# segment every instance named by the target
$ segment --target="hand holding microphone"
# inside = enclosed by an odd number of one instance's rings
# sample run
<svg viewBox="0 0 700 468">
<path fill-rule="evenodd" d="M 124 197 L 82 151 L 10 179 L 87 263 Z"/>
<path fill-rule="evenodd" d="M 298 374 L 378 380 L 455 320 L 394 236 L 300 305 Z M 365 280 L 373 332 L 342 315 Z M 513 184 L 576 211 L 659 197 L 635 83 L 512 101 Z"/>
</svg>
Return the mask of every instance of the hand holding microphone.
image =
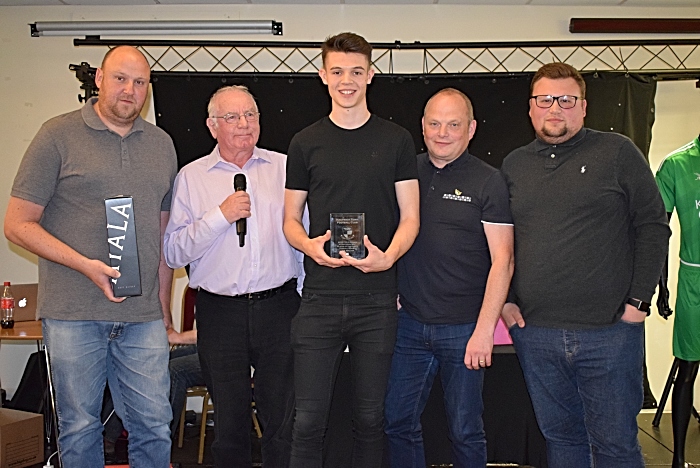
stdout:
<svg viewBox="0 0 700 468">
<path fill-rule="evenodd" d="M 243 247 L 245 243 L 245 237 L 247 229 L 247 223 L 245 217 L 240 217 L 236 222 L 236 229 L 239 236 L 239 246 Z M 234 186 L 235 192 L 246 192 L 247 185 L 246 182 L 246 178 L 244 174 L 240 173 L 234 176 Z M 248 197 L 248 216 L 250 216 L 250 201 Z"/>
<path fill-rule="evenodd" d="M 244 174 L 236 174 L 234 178 L 234 188 L 236 191 L 224 200 L 220 207 L 223 215 L 229 223 L 236 222 L 236 229 L 239 236 L 239 244 L 242 248 L 245 242 L 245 236 L 247 231 L 246 218 L 251 217 L 251 205 L 249 195 L 245 192 L 246 188 L 246 179 Z"/>
</svg>

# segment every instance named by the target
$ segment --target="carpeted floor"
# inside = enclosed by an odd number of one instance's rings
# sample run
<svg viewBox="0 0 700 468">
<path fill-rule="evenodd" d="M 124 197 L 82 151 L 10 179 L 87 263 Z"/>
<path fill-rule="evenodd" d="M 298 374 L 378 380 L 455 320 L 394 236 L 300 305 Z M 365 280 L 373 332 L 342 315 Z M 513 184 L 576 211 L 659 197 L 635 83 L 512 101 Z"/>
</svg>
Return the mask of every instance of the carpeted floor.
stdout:
<svg viewBox="0 0 700 468">
<path fill-rule="evenodd" d="M 661 420 L 659 428 L 652 428 L 652 422 L 655 412 L 646 409 L 638 416 L 639 430 L 639 439 L 647 467 L 670 467 L 673 445 L 673 439 L 670 413 L 666 413 Z M 176 442 L 173 446 L 172 455 L 173 468 L 213 468 L 213 461 L 210 450 L 210 446 L 213 439 L 213 428 L 207 428 L 203 464 L 198 464 L 197 460 L 199 444 L 199 424 L 186 426 L 183 448 L 178 448 Z M 686 460 L 690 467 L 700 467 L 700 424 L 695 419 L 691 419 L 686 444 Z M 254 431 L 251 431 L 251 438 L 254 467 L 261 466 L 260 451 L 260 443 Z M 117 444 L 115 456 L 110 464 L 126 463 L 126 442 L 122 441 Z M 489 464 L 490 467 L 517 467 L 511 464 Z M 440 468 L 450 467 L 447 460 L 444 465 L 439 465 Z M 36 465 L 36 468 L 40 468 L 44 465 Z M 437 468 L 438 464 L 432 467 Z"/>
</svg>

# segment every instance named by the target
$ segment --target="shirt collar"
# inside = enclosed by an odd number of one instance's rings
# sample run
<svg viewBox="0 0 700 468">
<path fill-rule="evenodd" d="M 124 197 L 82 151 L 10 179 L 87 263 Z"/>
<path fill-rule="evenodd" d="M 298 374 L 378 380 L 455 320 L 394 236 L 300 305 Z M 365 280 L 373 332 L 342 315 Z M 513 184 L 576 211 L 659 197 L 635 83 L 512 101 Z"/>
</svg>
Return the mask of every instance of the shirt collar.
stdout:
<svg viewBox="0 0 700 468">
<path fill-rule="evenodd" d="M 207 158 L 207 171 L 208 171 L 217 166 L 222 167 L 229 167 L 236 168 L 236 170 L 243 170 L 233 164 L 223 159 L 220 154 L 219 144 L 217 144 L 214 149 Z M 261 150 L 257 147 L 254 147 L 253 155 L 251 156 L 250 160 L 260 160 L 268 163 L 272 161 L 268 153 Z"/>
<path fill-rule="evenodd" d="M 111 131 L 102 120 L 94 109 L 94 105 L 98 102 L 98 97 L 90 97 L 81 110 L 81 115 L 86 125 L 95 130 L 102 131 L 106 130 Z M 125 137 L 135 132 L 144 132 L 144 121 L 139 115 L 137 117 L 128 133 L 123 137 Z"/>
<path fill-rule="evenodd" d="M 434 165 L 429 156 L 429 153 L 426 153 L 426 163 L 434 170 L 448 170 L 454 168 L 458 168 L 468 163 L 469 160 L 472 156 L 466 148 L 465 150 L 459 157 L 447 164 L 443 168 L 439 168 Z"/>
<path fill-rule="evenodd" d="M 585 137 L 587 130 L 584 126 L 574 136 L 565 142 L 554 145 L 546 142 L 537 137 L 535 141 L 536 149 L 538 151 L 548 150 L 554 146 L 559 147 L 569 147 L 574 146 L 581 142 Z"/>
</svg>

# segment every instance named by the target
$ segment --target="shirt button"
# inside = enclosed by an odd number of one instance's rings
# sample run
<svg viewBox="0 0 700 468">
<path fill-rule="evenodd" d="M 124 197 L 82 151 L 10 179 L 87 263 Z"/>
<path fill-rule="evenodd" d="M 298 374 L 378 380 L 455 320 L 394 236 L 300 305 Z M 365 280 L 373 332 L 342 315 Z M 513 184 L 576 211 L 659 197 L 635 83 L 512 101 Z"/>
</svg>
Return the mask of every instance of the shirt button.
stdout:
<svg viewBox="0 0 700 468">
<path fill-rule="evenodd" d="M 550 156 L 552 159 L 555 158 L 555 154 L 551 154 Z"/>
</svg>

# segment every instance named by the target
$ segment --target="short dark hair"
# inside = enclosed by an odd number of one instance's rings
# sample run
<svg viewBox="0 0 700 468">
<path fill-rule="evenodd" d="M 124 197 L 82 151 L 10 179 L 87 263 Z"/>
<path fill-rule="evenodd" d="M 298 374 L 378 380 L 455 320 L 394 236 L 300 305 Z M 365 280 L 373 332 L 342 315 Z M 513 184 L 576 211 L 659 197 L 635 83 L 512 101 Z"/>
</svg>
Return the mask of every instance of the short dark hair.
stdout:
<svg viewBox="0 0 700 468">
<path fill-rule="evenodd" d="M 368 63 L 371 63 L 372 46 L 360 35 L 350 32 L 345 32 L 333 36 L 329 36 L 323 43 L 321 47 L 322 51 L 322 60 L 325 65 L 326 56 L 329 52 L 358 53 L 367 57 Z"/>
<path fill-rule="evenodd" d="M 530 89 L 531 96 L 535 83 L 543 78 L 554 79 L 552 80 L 573 78 L 579 86 L 581 94 L 578 98 L 585 99 L 586 91 L 586 84 L 580 73 L 572 66 L 568 64 L 560 62 L 544 64 L 535 74 L 531 82 Z"/>
</svg>

